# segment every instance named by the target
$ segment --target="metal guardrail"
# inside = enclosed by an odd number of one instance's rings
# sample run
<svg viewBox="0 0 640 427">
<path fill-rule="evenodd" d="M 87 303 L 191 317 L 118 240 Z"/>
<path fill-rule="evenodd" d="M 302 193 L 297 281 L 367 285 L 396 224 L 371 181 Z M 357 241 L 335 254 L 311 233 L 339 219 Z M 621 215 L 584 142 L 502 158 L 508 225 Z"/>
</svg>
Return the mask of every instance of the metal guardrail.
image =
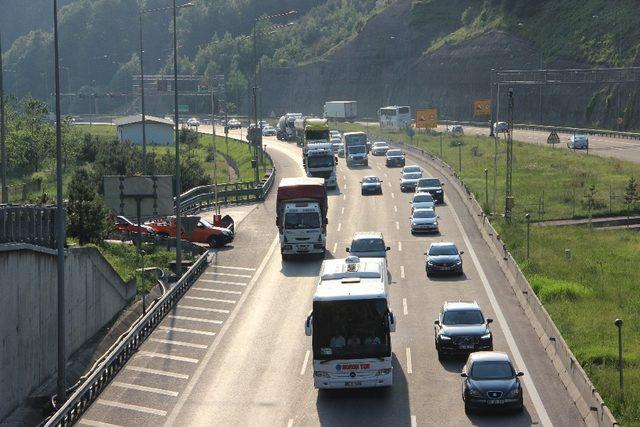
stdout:
<svg viewBox="0 0 640 427">
<path fill-rule="evenodd" d="M 158 302 L 137 324 L 103 362 L 69 398 L 58 411 L 47 420 L 45 426 L 69 426 L 77 422 L 92 403 L 126 363 L 168 313 L 199 277 L 208 264 L 208 252 L 199 257 L 193 265 L 181 278 L 174 287 L 161 298 Z"/>
</svg>

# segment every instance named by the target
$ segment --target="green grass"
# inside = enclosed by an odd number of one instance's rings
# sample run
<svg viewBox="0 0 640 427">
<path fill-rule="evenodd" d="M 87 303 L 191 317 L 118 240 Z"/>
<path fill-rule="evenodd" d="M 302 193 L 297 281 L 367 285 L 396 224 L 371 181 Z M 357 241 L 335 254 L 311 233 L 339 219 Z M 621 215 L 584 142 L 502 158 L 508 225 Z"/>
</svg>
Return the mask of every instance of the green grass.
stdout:
<svg viewBox="0 0 640 427">
<path fill-rule="evenodd" d="M 109 138 L 116 138 L 116 126 L 112 125 L 86 125 L 75 125 L 84 133 L 89 133 L 100 137 Z"/>
<path fill-rule="evenodd" d="M 638 286 L 640 282 L 640 233 L 627 230 L 597 230 L 584 227 L 549 227 L 531 226 L 531 257 L 526 260 L 526 224 L 523 217 L 524 211 L 531 211 L 535 219 L 538 215 L 536 200 L 545 189 L 545 218 L 572 217 L 571 189 L 576 187 L 576 194 L 581 195 L 588 184 L 595 183 L 599 190 L 597 196 L 602 205 L 596 210 L 597 214 L 608 213 L 608 187 L 610 183 L 620 193 L 630 175 L 640 176 L 640 165 L 622 161 L 578 154 L 568 151 L 515 142 L 514 147 L 514 165 L 513 186 L 516 199 L 514 222 L 509 226 L 498 216 L 492 221 L 572 350 L 619 421 L 623 425 L 640 425 L 640 327 L 640 292 Z M 458 154 L 462 153 L 462 177 L 480 202 L 484 204 L 485 187 L 484 168 L 492 178 L 494 143 L 489 137 L 464 137 L 462 150 L 450 145 L 450 137 L 443 137 L 443 157 L 453 168 L 458 169 Z M 617 330 L 613 323 L 616 318 L 624 319 L 625 402 L 620 402 L 617 366 Z M 414 137 L 414 144 L 438 156 L 440 148 L 440 136 L 419 134 Z M 341 126 L 343 130 L 363 130 L 370 135 L 377 134 L 391 140 L 408 142 L 409 138 L 401 133 L 383 133 L 377 128 L 348 124 Z M 505 144 L 501 141 L 499 149 L 498 195 L 497 200 L 498 211 L 502 211 L 504 204 L 504 156 Z M 620 199 L 614 199 L 613 208 L 614 213 L 624 209 Z M 576 208 L 576 216 L 587 213 L 581 201 Z M 565 248 L 571 251 L 571 260 L 565 259 Z M 493 197 L 490 178 L 489 201 Z"/>
</svg>

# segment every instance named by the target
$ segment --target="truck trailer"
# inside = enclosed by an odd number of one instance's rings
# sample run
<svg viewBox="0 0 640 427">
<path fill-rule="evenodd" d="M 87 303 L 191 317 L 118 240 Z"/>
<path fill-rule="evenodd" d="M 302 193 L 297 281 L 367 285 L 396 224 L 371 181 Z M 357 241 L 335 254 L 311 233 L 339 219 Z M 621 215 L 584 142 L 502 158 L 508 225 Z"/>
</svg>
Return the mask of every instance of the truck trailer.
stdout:
<svg viewBox="0 0 640 427">
<path fill-rule="evenodd" d="M 354 121 L 357 116 L 357 101 L 329 101 L 324 103 L 324 117 L 331 121 Z"/>
</svg>

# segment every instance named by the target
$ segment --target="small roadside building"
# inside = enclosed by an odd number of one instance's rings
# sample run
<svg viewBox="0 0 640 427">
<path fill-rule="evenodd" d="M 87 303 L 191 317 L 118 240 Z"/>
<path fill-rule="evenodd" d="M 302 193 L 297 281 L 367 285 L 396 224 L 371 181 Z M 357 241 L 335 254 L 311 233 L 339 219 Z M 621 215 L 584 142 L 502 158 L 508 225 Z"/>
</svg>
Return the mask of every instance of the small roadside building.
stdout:
<svg viewBox="0 0 640 427">
<path fill-rule="evenodd" d="M 152 145 L 174 145 L 174 126 L 173 121 L 158 117 L 146 115 L 145 119 L 146 127 L 146 143 Z M 117 137 L 119 142 L 129 141 L 133 144 L 142 145 L 142 115 L 132 115 L 112 120 L 117 127 Z"/>
</svg>

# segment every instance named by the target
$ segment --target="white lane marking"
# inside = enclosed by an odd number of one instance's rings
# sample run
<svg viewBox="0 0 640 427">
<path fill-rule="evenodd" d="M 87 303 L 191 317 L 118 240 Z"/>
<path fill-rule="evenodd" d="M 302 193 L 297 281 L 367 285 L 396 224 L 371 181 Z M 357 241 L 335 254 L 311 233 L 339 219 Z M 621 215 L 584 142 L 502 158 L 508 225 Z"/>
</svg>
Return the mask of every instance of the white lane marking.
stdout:
<svg viewBox="0 0 640 427">
<path fill-rule="evenodd" d="M 287 427 L 292 427 L 294 422 L 294 420 L 293 419 L 289 419 L 287 425 Z"/>
<path fill-rule="evenodd" d="M 144 386 L 128 383 L 117 381 L 113 381 L 110 383 L 114 386 L 127 389 L 152 393 L 174 397 L 178 397 L 178 392 L 167 390 L 151 387 Z"/>
<path fill-rule="evenodd" d="M 225 273 L 215 272 L 206 272 L 203 274 L 208 275 L 224 276 L 233 277 L 250 278 L 251 276 L 252 275 L 236 274 Z"/>
<path fill-rule="evenodd" d="M 190 296 L 185 296 L 182 298 L 211 302 L 218 302 L 223 303 L 234 304 L 237 302 L 233 300 L 231 300 L 220 299 L 214 298 L 200 297 Z"/>
<path fill-rule="evenodd" d="M 383 176 L 388 177 L 388 174 L 386 173 L 383 174 L 385 175 Z"/>
<path fill-rule="evenodd" d="M 237 270 L 250 271 L 255 271 L 255 268 L 248 268 L 242 267 L 228 266 L 214 265 L 210 265 L 209 268 L 220 268 Z"/>
<path fill-rule="evenodd" d="M 170 360 L 180 361 L 190 363 L 196 364 L 200 361 L 197 359 L 185 357 L 169 355 L 165 354 L 145 351 L 139 351 L 136 356 L 141 357 L 152 357 Z"/>
<path fill-rule="evenodd" d="M 451 209 L 450 211 L 457 226 L 461 231 L 464 242 L 472 259 L 491 304 L 498 322 L 504 333 L 506 341 L 514 356 L 516 366 L 520 367 L 526 374 L 522 380 L 525 384 L 540 420 L 541 424 L 547 426 L 552 426 L 552 423 L 530 375 L 528 375 L 525 363 L 520 352 L 506 320 L 489 282 L 467 234 L 455 210 Z"/>
<path fill-rule="evenodd" d="M 197 311 L 211 312 L 227 314 L 229 313 L 229 310 L 204 307 L 191 306 L 185 305 L 178 305 L 177 307 L 179 308 L 192 310 Z"/>
<path fill-rule="evenodd" d="M 163 417 L 167 415 L 166 411 L 135 405 L 123 403 L 118 402 L 109 400 L 99 399 L 95 402 L 102 405 L 118 408 L 121 409 L 126 409 L 153 415 L 158 415 Z"/>
<path fill-rule="evenodd" d="M 391 182 L 388 182 L 388 185 L 391 189 L 392 185 Z"/>
<path fill-rule="evenodd" d="M 79 422 L 80 425 L 84 425 L 96 427 L 124 427 L 122 426 L 108 423 L 82 418 Z"/>
<path fill-rule="evenodd" d="M 194 287 L 196 288 L 191 288 L 193 289 L 201 291 L 211 292 L 215 292 L 228 294 L 239 295 L 243 293 L 239 291 L 222 290 L 218 289 L 214 289 L 199 287 Z"/>
<path fill-rule="evenodd" d="M 202 349 L 205 349 L 209 347 L 207 345 L 199 344 L 195 344 L 182 341 L 169 340 L 156 338 L 150 338 L 150 341 L 155 342 L 172 345 L 186 347 Z"/>
<path fill-rule="evenodd" d="M 341 230 L 341 223 L 339 223 L 337 229 L 338 232 L 342 231 Z"/>
<path fill-rule="evenodd" d="M 344 214 L 345 209 L 343 206 L 341 209 L 341 214 Z"/>
<path fill-rule="evenodd" d="M 412 374 L 412 368 L 411 351 L 409 347 L 407 347 L 406 350 L 407 368 L 407 372 L 408 374 Z"/>
<path fill-rule="evenodd" d="M 222 324 L 223 322 L 219 320 L 214 320 L 202 318 L 192 317 L 186 316 L 168 315 L 167 317 L 177 320 L 184 320 L 198 322 L 216 324 Z"/>
<path fill-rule="evenodd" d="M 398 210 L 396 205 L 394 205 L 394 211 L 396 214 Z"/>
<path fill-rule="evenodd" d="M 226 333 L 232 324 L 255 284 L 261 275 L 279 244 L 279 237 L 276 235 L 270 247 L 247 287 L 247 291 L 240 298 L 236 307 L 229 316 L 226 322 L 221 329 L 217 337 L 207 351 L 202 361 L 194 373 L 191 379 L 176 402 L 168 419 L 165 425 L 176 425 L 178 415 L 204 372 L 217 347 L 224 337 Z"/>
<path fill-rule="evenodd" d="M 232 285 L 239 286 L 246 286 L 246 283 L 238 282 L 224 281 L 216 280 L 204 279 L 200 279 L 201 282 L 209 283 L 222 284 Z"/>
<path fill-rule="evenodd" d="M 402 251 L 402 242 L 400 241 L 398 241 L 398 251 Z"/>
<path fill-rule="evenodd" d="M 397 220 L 395 224 L 396 224 L 396 229 L 399 230 L 400 228 L 399 223 Z"/>
<path fill-rule="evenodd" d="M 417 427 L 417 419 L 415 415 L 411 415 L 411 427 Z"/>
<path fill-rule="evenodd" d="M 334 243 L 333 250 L 332 252 L 335 253 L 337 250 L 337 243 L 338 242 Z"/>
<path fill-rule="evenodd" d="M 395 198 L 395 195 L 392 191 L 391 196 L 393 198 Z"/>
<path fill-rule="evenodd" d="M 161 370 L 151 369 L 143 367 L 135 366 L 130 366 L 127 364 L 124 368 L 128 370 L 150 374 L 153 374 L 173 378 L 184 379 L 188 379 L 189 375 L 172 372 Z"/>
<path fill-rule="evenodd" d="M 345 181 L 344 187 L 345 191 L 347 188 L 347 184 Z"/>
<path fill-rule="evenodd" d="M 346 194 L 343 194 L 343 200 L 346 200 Z"/>
<path fill-rule="evenodd" d="M 214 336 L 217 334 L 214 332 L 197 330 L 191 329 L 174 327 L 160 326 L 159 329 L 172 332 L 180 332 L 193 334 L 197 335 L 201 335 Z"/>
<path fill-rule="evenodd" d="M 403 278 L 404 280 L 405 276 L 405 271 L 404 266 L 400 266 L 401 278 Z"/>
<path fill-rule="evenodd" d="M 402 301 L 403 307 L 403 313 L 405 316 L 408 315 L 408 310 L 407 299 L 405 298 L 403 298 L 403 303 Z"/>
<path fill-rule="evenodd" d="M 307 350 L 305 356 L 300 373 L 300 375 L 304 375 L 308 362 L 310 354 L 310 350 Z"/>
<path fill-rule="evenodd" d="M 343 175 L 343 180 L 347 181 L 346 180 L 346 175 Z"/>
</svg>

